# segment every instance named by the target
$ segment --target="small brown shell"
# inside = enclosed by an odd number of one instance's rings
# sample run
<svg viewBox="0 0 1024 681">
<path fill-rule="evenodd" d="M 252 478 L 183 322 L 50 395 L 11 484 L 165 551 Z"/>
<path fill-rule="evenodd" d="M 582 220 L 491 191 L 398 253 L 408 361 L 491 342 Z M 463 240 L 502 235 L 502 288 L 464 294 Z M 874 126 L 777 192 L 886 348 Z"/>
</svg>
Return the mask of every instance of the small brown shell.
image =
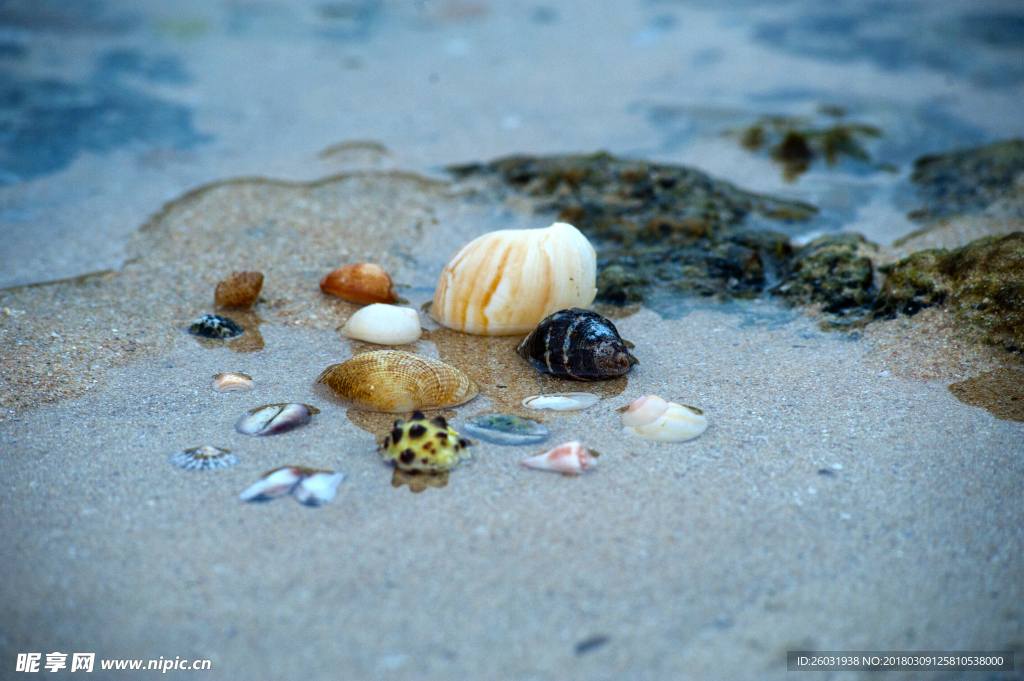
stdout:
<svg viewBox="0 0 1024 681">
<path fill-rule="evenodd" d="M 463 372 L 441 361 L 401 351 L 377 351 L 358 355 L 342 363 L 329 366 L 316 381 L 331 387 L 337 397 L 354 409 L 393 413 L 404 413 L 420 410 L 440 409 L 463 404 L 479 394 L 478 387 Z"/>
<path fill-rule="evenodd" d="M 323 277 L 320 282 L 320 288 L 324 293 L 334 295 L 354 303 L 365 304 L 380 303 L 389 304 L 399 300 L 390 277 L 384 269 L 377 265 L 368 263 L 354 263 L 335 269 Z"/>
<path fill-rule="evenodd" d="M 249 308 L 257 301 L 264 279 L 264 275 L 256 271 L 235 271 L 225 279 L 217 284 L 215 291 L 215 305 L 226 308 Z"/>
</svg>

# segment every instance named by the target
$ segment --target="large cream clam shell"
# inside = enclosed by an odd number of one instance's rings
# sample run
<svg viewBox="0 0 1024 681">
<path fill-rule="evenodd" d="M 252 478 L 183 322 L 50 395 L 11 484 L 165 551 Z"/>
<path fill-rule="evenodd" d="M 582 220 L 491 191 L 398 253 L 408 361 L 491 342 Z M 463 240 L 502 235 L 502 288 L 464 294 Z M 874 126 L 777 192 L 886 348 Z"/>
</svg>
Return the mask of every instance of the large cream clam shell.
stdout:
<svg viewBox="0 0 1024 681">
<path fill-rule="evenodd" d="M 550 314 L 566 308 L 587 308 L 596 296 L 596 253 L 586 237 L 569 223 L 555 223 L 544 229 L 495 231 L 479 237 L 463 247 L 449 262 L 439 278 L 431 313 L 444 326 L 471 334 L 498 336 L 528 333 Z"/>
<path fill-rule="evenodd" d="M 338 398 L 355 409 L 393 413 L 405 413 L 417 410 L 439 409 L 463 404 L 478 395 L 478 387 L 463 372 L 441 361 L 401 351 L 384 350 L 357 355 L 342 363 L 329 366 L 316 381 L 330 387 Z"/>
</svg>

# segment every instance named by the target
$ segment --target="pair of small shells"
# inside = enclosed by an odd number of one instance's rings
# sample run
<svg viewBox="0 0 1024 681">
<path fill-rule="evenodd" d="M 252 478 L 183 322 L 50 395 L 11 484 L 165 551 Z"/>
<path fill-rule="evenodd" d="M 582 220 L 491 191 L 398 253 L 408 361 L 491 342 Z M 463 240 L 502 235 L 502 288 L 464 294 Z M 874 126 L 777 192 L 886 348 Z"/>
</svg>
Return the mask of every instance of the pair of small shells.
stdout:
<svg viewBox="0 0 1024 681">
<path fill-rule="evenodd" d="M 345 474 L 294 466 L 287 466 L 268 471 L 255 483 L 238 495 L 241 500 L 251 502 L 265 502 L 291 494 L 302 504 L 313 507 L 328 503 L 335 498 L 337 488 Z"/>
<path fill-rule="evenodd" d="M 323 277 L 320 282 L 320 287 L 323 293 L 337 296 L 345 300 L 363 305 L 375 303 L 389 304 L 398 300 L 391 278 L 385 270 L 378 265 L 367 263 L 356 263 L 343 266 L 332 271 Z"/>
<path fill-rule="evenodd" d="M 546 317 L 559 310 L 569 308 L 587 308 L 596 295 L 596 252 L 584 235 L 568 223 L 554 223 L 549 228 L 529 230 L 500 230 L 483 235 L 464 246 L 448 263 L 440 275 L 431 311 L 432 316 L 445 327 L 471 334 L 496 336 L 526 334 Z"/>
<path fill-rule="evenodd" d="M 639 436 L 649 440 L 663 442 L 686 441 L 697 437 L 705 431 L 708 425 L 707 418 L 700 409 L 667 401 L 660 397 L 651 395 L 641 397 L 633 401 L 622 415 L 623 433 Z"/>
<path fill-rule="evenodd" d="M 475 383 L 459 370 L 441 361 L 401 351 L 386 350 L 360 354 L 342 363 L 329 366 L 316 381 L 327 385 L 346 406 L 361 410 L 392 413 L 406 413 L 418 410 L 438 409 L 460 405 L 474 398 L 479 391 Z"/>
</svg>

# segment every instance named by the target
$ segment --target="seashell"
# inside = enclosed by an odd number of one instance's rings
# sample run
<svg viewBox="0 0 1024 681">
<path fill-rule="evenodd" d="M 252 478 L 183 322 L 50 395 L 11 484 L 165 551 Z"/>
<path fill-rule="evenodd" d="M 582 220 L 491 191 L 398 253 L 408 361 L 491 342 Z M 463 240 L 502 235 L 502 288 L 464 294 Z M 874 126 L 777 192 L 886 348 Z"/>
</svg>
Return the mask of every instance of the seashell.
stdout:
<svg viewBox="0 0 1024 681">
<path fill-rule="evenodd" d="M 351 302 L 362 304 L 381 303 L 393 303 L 399 298 L 394 290 L 392 280 L 385 270 L 378 265 L 367 263 L 354 263 L 335 269 L 323 277 L 320 282 L 320 288 L 324 293 L 334 295 Z"/>
<path fill-rule="evenodd" d="M 284 466 L 264 473 L 259 480 L 241 493 L 239 497 L 242 501 L 257 502 L 266 502 L 290 494 L 297 485 L 306 475 L 307 470 L 300 467 Z"/>
<path fill-rule="evenodd" d="M 385 345 L 400 345 L 414 342 L 419 339 L 422 331 L 418 314 L 414 309 L 382 304 L 371 304 L 354 312 L 342 329 L 341 334 L 349 338 Z"/>
<path fill-rule="evenodd" d="M 310 423 L 311 415 L 319 413 L 318 409 L 309 405 L 294 403 L 281 403 L 261 406 L 251 410 L 236 423 L 235 428 L 239 433 L 256 436 L 265 436 L 279 434 Z"/>
<path fill-rule="evenodd" d="M 700 409 L 667 401 L 660 397 L 651 395 L 641 397 L 633 401 L 621 416 L 624 433 L 635 435 L 654 441 L 665 442 L 686 441 L 697 437 L 705 431 L 708 425 L 707 418 Z"/>
<path fill-rule="evenodd" d="M 562 411 L 581 410 L 594 405 L 602 398 L 597 394 L 582 392 L 569 392 L 565 393 L 541 394 L 525 398 L 522 402 L 523 406 L 532 409 L 548 409 L 556 411 Z"/>
<path fill-rule="evenodd" d="M 596 253 L 588 240 L 574 227 L 566 223 L 554 223 L 549 228 L 526 230 L 501 230 L 482 235 L 463 247 L 447 264 L 438 281 L 431 313 L 442 325 L 466 333 L 495 336 L 527 333 L 551 313 L 564 308 L 589 306 L 596 294 Z"/>
<path fill-rule="evenodd" d="M 199 447 L 186 450 L 184 452 L 173 455 L 169 458 L 171 464 L 187 470 L 208 470 L 236 466 L 239 460 L 229 450 L 209 445 Z"/>
<path fill-rule="evenodd" d="M 547 452 L 522 460 L 522 465 L 533 468 L 558 472 L 571 475 L 575 475 L 590 470 L 596 466 L 595 456 L 577 441 L 570 441 L 562 444 Z"/>
<path fill-rule="evenodd" d="M 189 334 L 205 338 L 218 339 L 234 338 L 245 332 L 241 326 L 229 318 L 218 315 L 203 315 L 194 321 L 189 328 Z"/>
<path fill-rule="evenodd" d="M 549 435 L 547 427 L 533 420 L 512 415 L 496 414 L 486 414 L 475 418 L 465 424 L 462 428 L 469 435 L 491 443 L 502 445 L 520 445 L 537 444 L 547 439 Z"/>
<path fill-rule="evenodd" d="M 301 504 L 314 507 L 328 503 L 334 499 L 338 485 L 344 478 L 344 474 L 331 471 L 313 471 L 304 477 L 300 481 L 291 492 Z"/>
<path fill-rule="evenodd" d="M 331 387 L 335 395 L 352 408 L 378 412 L 405 413 L 420 409 L 438 409 L 460 405 L 470 400 L 478 394 L 478 388 L 463 372 L 443 362 L 402 351 L 386 350 L 360 354 L 342 363 L 329 366 L 316 381 Z"/>
<path fill-rule="evenodd" d="M 254 382 L 251 376 L 241 373 L 227 372 L 229 373 L 219 373 L 214 375 L 212 386 L 213 390 L 220 393 L 235 392 L 245 392 L 253 390 L 255 386 Z"/>
<path fill-rule="evenodd" d="M 403 470 L 429 473 L 451 470 L 464 458 L 468 458 L 469 441 L 459 437 L 459 433 L 449 427 L 444 417 L 438 416 L 428 421 L 422 412 L 416 410 L 408 424 L 400 419 L 395 421 L 393 429 L 378 448 L 384 459 L 390 461 Z"/>
<path fill-rule="evenodd" d="M 228 277 L 217 284 L 214 296 L 216 306 L 228 308 L 249 308 L 257 301 L 264 279 L 264 275 L 256 271 L 234 271 Z"/>
<path fill-rule="evenodd" d="M 625 374 L 638 362 L 618 333 L 613 323 L 599 314 L 578 308 L 572 308 L 559 311 L 545 318 L 517 347 L 517 353 L 539 371 L 561 377 L 579 380 L 596 380 L 616 377 Z"/>
</svg>

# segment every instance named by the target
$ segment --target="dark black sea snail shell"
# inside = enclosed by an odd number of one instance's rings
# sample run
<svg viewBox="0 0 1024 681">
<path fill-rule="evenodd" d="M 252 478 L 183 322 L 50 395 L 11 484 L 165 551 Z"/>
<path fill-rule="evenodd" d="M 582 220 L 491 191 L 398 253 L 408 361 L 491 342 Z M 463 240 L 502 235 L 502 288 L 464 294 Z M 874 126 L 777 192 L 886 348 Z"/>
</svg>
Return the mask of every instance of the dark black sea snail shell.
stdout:
<svg viewBox="0 0 1024 681">
<path fill-rule="evenodd" d="M 190 325 L 189 332 L 192 335 L 206 338 L 217 339 L 223 339 L 237 337 L 243 333 L 243 328 L 229 318 L 218 315 L 208 314 L 197 319 Z"/>
<path fill-rule="evenodd" d="M 577 380 L 596 380 L 616 377 L 627 373 L 638 361 L 631 353 L 612 322 L 596 313 L 578 308 L 560 310 L 546 318 L 517 346 L 517 353 L 539 371 Z"/>
</svg>

